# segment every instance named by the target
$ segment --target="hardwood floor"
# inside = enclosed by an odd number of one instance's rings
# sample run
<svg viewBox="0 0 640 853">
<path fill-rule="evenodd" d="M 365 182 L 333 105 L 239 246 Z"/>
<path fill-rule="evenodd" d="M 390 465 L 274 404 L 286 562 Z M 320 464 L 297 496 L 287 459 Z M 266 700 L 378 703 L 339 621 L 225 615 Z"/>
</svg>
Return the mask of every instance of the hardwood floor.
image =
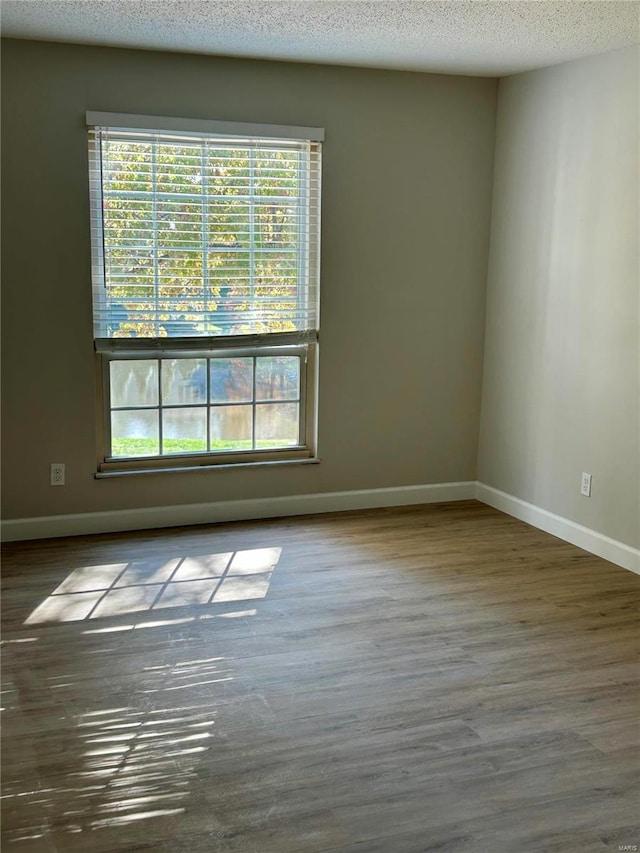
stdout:
<svg viewBox="0 0 640 853">
<path fill-rule="evenodd" d="M 4 548 L 3 851 L 214 853 L 417 853 L 421 851 L 586 852 L 637 848 L 639 716 L 637 607 L 640 577 L 473 501 L 446 505 L 12 544 Z"/>
</svg>

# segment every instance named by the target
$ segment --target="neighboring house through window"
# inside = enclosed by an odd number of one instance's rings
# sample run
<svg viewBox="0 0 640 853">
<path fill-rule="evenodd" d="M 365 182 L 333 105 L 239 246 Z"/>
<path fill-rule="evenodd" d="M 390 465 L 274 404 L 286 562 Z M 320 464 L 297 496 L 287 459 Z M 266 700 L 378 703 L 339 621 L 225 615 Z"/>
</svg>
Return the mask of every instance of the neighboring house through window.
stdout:
<svg viewBox="0 0 640 853">
<path fill-rule="evenodd" d="M 205 465 L 304 460 L 316 457 L 316 400 L 319 317 L 320 144 L 324 133 L 318 129 L 95 113 L 87 113 L 90 136 L 90 167 L 94 340 L 100 364 L 102 413 L 99 472 L 195 467 Z"/>
</svg>

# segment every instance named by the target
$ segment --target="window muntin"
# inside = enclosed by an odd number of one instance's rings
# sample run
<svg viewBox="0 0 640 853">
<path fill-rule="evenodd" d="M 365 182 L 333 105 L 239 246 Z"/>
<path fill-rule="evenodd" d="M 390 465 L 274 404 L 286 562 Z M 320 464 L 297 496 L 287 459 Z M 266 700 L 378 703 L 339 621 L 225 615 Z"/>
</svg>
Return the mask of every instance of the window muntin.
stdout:
<svg viewBox="0 0 640 853">
<path fill-rule="evenodd" d="M 307 458 L 314 456 L 317 370 L 320 161 L 320 132 L 280 137 L 277 128 L 253 126 L 246 136 L 239 125 L 228 128 L 212 122 L 195 122 L 191 131 L 183 120 L 158 119 L 171 130 L 148 130 L 143 123 L 151 117 L 89 114 L 95 347 L 102 364 L 103 437 L 99 471 L 173 467 L 233 462 Z M 307 129 L 283 128 L 288 133 Z"/>
</svg>

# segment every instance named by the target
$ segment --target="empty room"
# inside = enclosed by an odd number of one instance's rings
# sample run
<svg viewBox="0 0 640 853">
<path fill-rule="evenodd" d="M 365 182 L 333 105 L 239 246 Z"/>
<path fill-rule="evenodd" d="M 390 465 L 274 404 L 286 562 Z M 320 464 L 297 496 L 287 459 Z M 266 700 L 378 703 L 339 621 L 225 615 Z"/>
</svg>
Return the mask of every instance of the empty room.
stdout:
<svg viewBox="0 0 640 853">
<path fill-rule="evenodd" d="M 640 774 L 640 297 L 639 202 L 640 4 L 633 2 L 326 0 L 2 0 L 2 849 L 19 853 L 592 853 L 640 849 Z"/>
</svg>

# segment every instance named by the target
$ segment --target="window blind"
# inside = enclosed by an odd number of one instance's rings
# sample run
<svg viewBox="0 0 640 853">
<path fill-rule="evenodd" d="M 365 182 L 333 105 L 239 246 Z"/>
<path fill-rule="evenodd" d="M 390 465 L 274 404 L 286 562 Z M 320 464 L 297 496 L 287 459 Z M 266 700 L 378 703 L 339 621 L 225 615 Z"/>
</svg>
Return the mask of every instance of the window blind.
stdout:
<svg viewBox="0 0 640 853">
<path fill-rule="evenodd" d="M 191 131 L 182 128 L 154 130 L 139 126 L 141 117 L 116 116 L 122 126 L 90 125 L 90 168 L 94 337 L 110 350 L 131 339 L 206 338 L 219 345 L 220 339 L 272 335 L 301 341 L 316 340 L 319 323 L 320 141 L 316 138 L 278 138 L 269 126 L 265 135 L 241 135 L 236 124 L 231 133 Z"/>
</svg>

